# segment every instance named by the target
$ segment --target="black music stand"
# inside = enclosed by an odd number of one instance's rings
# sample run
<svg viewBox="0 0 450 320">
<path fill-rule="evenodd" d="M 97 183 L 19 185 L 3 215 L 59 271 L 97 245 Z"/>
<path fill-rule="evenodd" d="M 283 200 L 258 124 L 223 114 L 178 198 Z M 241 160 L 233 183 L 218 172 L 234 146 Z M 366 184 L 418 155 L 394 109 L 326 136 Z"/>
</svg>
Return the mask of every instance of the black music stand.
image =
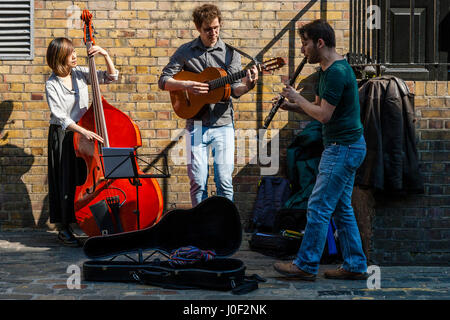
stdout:
<svg viewBox="0 0 450 320">
<path fill-rule="evenodd" d="M 137 229 L 140 230 L 139 192 L 139 187 L 142 186 L 139 178 L 166 178 L 170 177 L 170 173 L 161 172 L 161 174 L 139 174 L 137 167 L 137 161 L 139 158 L 136 154 L 134 148 L 122 148 L 102 147 L 102 156 L 103 160 L 102 165 L 105 179 L 129 179 L 130 183 L 136 187 L 136 210 L 133 212 L 136 214 L 137 224 Z M 165 163 L 167 166 L 167 157 Z"/>
</svg>

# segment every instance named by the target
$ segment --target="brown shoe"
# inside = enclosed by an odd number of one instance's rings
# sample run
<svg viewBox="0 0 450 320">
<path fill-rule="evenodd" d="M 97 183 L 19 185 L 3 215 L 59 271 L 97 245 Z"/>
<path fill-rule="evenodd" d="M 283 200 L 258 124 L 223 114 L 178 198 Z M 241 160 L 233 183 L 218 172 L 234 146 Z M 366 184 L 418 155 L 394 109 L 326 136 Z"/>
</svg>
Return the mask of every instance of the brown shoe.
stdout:
<svg viewBox="0 0 450 320">
<path fill-rule="evenodd" d="M 336 270 L 330 270 L 325 272 L 324 274 L 325 278 L 331 279 L 350 280 L 365 280 L 369 277 L 367 273 L 359 273 L 351 272 L 347 271 L 340 267 Z"/>
<path fill-rule="evenodd" d="M 300 269 L 292 262 L 276 262 L 273 266 L 276 271 L 286 276 L 302 280 L 311 281 L 315 281 L 316 277 L 316 275 L 314 274 L 308 273 Z"/>
</svg>

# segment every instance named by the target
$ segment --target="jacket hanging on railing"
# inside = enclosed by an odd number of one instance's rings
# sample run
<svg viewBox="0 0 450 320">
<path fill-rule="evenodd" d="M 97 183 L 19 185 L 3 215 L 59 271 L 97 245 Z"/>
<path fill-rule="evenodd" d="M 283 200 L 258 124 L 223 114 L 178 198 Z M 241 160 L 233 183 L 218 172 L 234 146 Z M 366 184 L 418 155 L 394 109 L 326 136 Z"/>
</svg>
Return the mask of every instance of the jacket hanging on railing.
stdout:
<svg viewBox="0 0 450 320">
<path fill-rule="evenodd" d="M 424 192 L 423 179 L 420 173 L 416 144 L 415 128 L 414 97 L 403 80 L 392 76 L 385 76 L 369 80 L 360 86 L 359 92 L 361 109 L 361 118 L 364 128 L 364 134 L 367 145 L 367 155 L 357 173 L 355 185 L 381 190 L 390 194 L 403 194 L 408 193 L 415 194 Z"/>
</svg>

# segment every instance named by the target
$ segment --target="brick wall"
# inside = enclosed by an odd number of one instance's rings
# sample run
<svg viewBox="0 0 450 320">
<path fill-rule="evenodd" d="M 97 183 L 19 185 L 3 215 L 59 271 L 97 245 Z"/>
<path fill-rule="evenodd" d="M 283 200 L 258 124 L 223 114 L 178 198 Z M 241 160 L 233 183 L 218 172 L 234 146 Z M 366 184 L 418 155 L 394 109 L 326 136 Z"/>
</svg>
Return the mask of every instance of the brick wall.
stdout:
<svg viewBox="0 0 450 320">
<path fill-rule="evenodd" d="M 48 222 L 47 185 L 47 136 L 49 113 L 44 94 L 44 84 L 51 72 L 44 61 L 47 44 L 55 37 L 64 36 L 73 39 L 81 66 L 86 64 L 86 55 L 76 9 L 88 8 L 94 15 L 97 44 L 107 49 L 120 72 L 119 83 L 102 87 L 102 93 L 109 102 L 129 115 L 139 126 L 143 139 L 141 154 L 157 154 L 168 151 L 172 178 L 159 180 L 163 192 L 166 210 L 175 204 L 179 207 L 190 207 L 189 184 L 185 166 L 178 157 L 184 151 L 184 139 L 176 143 L 178 134 L 182 133 L 185 122 L 173 113 L 168 93 L 158 89 L 157 82 L 159 73 L 177 47 L 197 36 L 191 17 L 192 8 L 205 2 L 197 1 L 35 1 L 35 58 L 31 61 L 0 61 L 0 164 L 0 228 L 25 227 L 53 228 Z M 245 142 L 249 147 L 237 151 L 234 176 L 235 198 L 244 223 L 250 214 L 256 194 L 257 181 L 261 173 L 262 158 L 254 145 L 250 148 L 253 135 L 257 132 L 271 107 L 271 99 L 277 96 L 286 80 L 301 60 L 299 38 L 295 31 L 300 22 L 305 22 L 325 16 L 336 30 L 338 52 L 343 54 L 348 51 L 349 31 L 348 21 L 349 11 L 348 1 L 212 1 L 221 8 L 224 20 L 221 36 L 224 40 L 249 54 L 263 59 L 280 56 L 289 61 L 288 65 L 272 74 L 263 74 L 257 88 L 234 103 L 237 134 L 236 145 Z M 430 228 L 424 235 L 429 241 L 423 244 L 424 254 L 434 240 L 443 243 L 448 235 L 448 224 L 437 231 L 431 221 L 448 219 L 449 180 L 448 175 L 449 97 L 448 82 L 408 83 L 416 94 L 416 107 L 418 119 L 418 145 L 426 181 L 426 194 L 418 200 L 394 203 L 409 217 L 418 216 L 429 224 Z M 295 134 L 309 122 L 308 117 L 279 112 L 272 123 L 268 138 L 273 142 L 279 139 L 279 176 L 284 174 L 285 150 Z M 393 231 L 407 227 L 403 225 L 398 226 L 388 219 L 391 215 L 377 208 L 374 226 L 373 252 L 378 261 L 389 262 L 389 249 L 385 248 L 382 241 L 394 242 L 405 235 Z M 312 97 L 310 75 L 315 69 L 309 65 L 304 68 L 300 80 L 308 97 Z M 210 190 L 215 191 L 212 170 L 209 182 Z M 97 58 L 97 68 L 105 68 L 103 59 Z M 243 66 L 251 62 L 243 57 Z"/>
<path fill-rule="evenodd" d="M 420 162 L 420 168 L 424 178 L 425 190 L 425 195 L 410 196 L 400 199 L 389 199 L 380 196 L 376 198 L 375 213 L 372 226 L 373 232 L 371 246 L 373 262 L 381 264 L 447 264 L 450 259 L 450 151 L 450 105 L 449 82 L 435 81 L 425 82 L 408 82 L 410 89 L 415 95 L 416 128 L 417 144 Z"/>
<path fill-rule="evenodd" d="M 0 61 L 1 142 L 1 194 L 0 223 L 2 228 L 22 226 L 27 227 L 47 227 L 47 137 L 49 114 L 44 91 L 44 83 L 51 73 L 45 62 L 46 47 L 53 38 L 63 36 L 73 40 L 78 55 L 79 65 L 86 65 L 86 50 L 82 41 L 82 25 L 77 18 L 82 10 L 87 8 L 92 12 L 97 44 L 107 49 L 120 72 L 119 83 L 101 87 L 102 93 L 110 103 L 126 113 L 136 122 L 141 131 L 143 142 L 140 154 L 158 154 L 165 150 L 169 152 L 171 178 L 159 181 L 164 193 L 166 209 L 175 204 L 179 207 L 190 207 L 189 184 L 185 165 L 174 157 L 184 151 L 184 140 L 174 144 L 175 137 L 184 130 L 185 120 L 178 118 L 172 111 L 169 94 L 158 89 L 157 82 L 160 72 L 178 46 L 198 36 L 191 18 L 193 8 L 206 2 L 194 1 L 35 1 L 35 58 L 31 61 Z M 224 40 L 253 56 L 259 55 L 262 59 L 276 57 L 299 56 L 300 46 L 298 41 L 289 40 L 289 30 L 293 30 L 296 40 L 295 30 L 298 20 L 294 18 L 306 7 L 301 19 L 311 20 L 320 16 L 320 2 L 281 1 L 212 1 L 221 7 L 224 21 L 221 34 Z M 271 107 L 270 101 L 282 89 L 281 80 L 287 78 L 289 67 L 285 67 L 271 74 L 264 74 L 260 85 L 251 93 L 236 101 L 236 129 L 250 137 L 256 130 Z M 253 202 L 260 165 L 253 164 L 255 156 L 248 151 L 235 167 L 236 200 L 244 216 L 248 214 Z M 285 127 L 289 115 L 285 113 L 274 118 L 272 127 L 278 129 Z M 281 143 L 290 137 L 288 133 L 299 126 L 291 124 L 289 129 L 282 131 Z M 103 58 L 95 58 L 99 69 L 105 68 Z M 300 62 L 300 58 L 291 59 L 291 71 Z M 214 192 L 213 174 L 208 184 Z M 305 67 L 305 75 L 311 73 L 313 67 Z M 249 63 L 250 59 L 242 58 L 243 66 Z M 343 27 L 338 31 L 343 35 Z"/>
</svg>

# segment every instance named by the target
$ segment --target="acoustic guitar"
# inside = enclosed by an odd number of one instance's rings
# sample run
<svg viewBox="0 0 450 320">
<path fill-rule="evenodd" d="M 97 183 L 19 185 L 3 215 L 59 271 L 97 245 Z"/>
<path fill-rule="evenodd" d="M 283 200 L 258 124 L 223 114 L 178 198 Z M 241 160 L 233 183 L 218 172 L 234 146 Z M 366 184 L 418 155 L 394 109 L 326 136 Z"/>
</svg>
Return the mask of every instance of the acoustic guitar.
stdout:
<svg viewBox="0 0 450 320">
<path fill-rule="evenodd" d="M 231 94 L 231 88 L 230 84 L 246 76 L 247 71 L 245 70 L 228 75 L 226 71 L 220 68 L 214 67 L 208 67 L 200 73 L 196 73 L 187 71 L 181 71 L 173 77 L 176 80 L 203 82 L 209 84 L 209 93 L 197 95 L 191 93 L 186 90 L 180 90 L 170 91 L 171 102 L 175 112 L 180 118 L 187 119 L 191 118 L 198 114 L 205 104 L 211 104 L 228 100 Z M 257 65 L 259 72 L 278 69 L 286 64 L 283 58 L 278 57 L 266 61 Z"/>
</svg>

